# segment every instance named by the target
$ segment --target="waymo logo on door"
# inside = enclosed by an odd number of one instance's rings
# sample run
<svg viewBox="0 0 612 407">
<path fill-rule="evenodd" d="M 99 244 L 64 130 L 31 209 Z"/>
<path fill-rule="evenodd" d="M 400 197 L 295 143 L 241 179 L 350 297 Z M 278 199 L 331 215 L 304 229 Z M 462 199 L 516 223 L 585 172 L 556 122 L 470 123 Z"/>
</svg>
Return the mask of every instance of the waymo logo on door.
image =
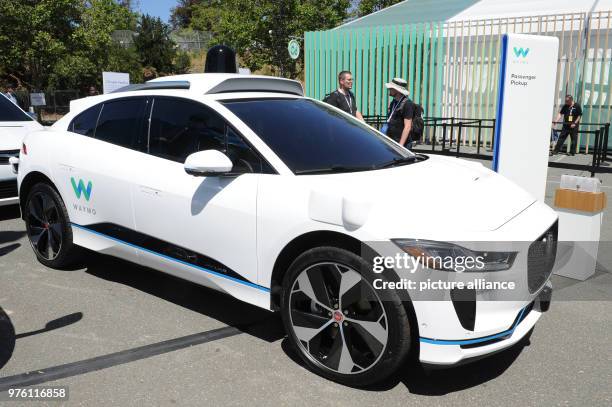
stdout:
<svg viewBox="0 0 612 407">
<path fill-rule="evenodd" d="M 77 198 L 80 199 L 82 194 L 88 202 L 91 196 L 92 186 L 92 182 L 90 181 L 88 182 L 86 187 L 83 180 L 79 178 L 78 184 L 72 176 L 71 179 L 71 183 L 74 191 Z"/>
<path fill-rule="evenodd" d="M 514 53 L 517 58 L 526 58 L 530 50 L 529 48 L 517 47 L 513 47 L 513 49 Z"/>
</svg>

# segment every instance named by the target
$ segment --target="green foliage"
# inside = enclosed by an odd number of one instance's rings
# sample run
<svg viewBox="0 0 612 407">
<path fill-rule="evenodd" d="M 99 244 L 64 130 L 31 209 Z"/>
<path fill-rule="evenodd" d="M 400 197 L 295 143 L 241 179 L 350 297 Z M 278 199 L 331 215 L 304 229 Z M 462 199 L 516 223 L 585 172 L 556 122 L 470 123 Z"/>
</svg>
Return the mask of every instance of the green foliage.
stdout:
<svg viewBox="0 0 612 407">
<path fill-rule="evenodd" d="M 197 28 L 198 30 L 216 33 L 218 23 L 221 17 L 221 12 L 225 2 L 220 0 L 205 0 L 199 2 L 191 7 L 191 14 L 188 25 L 193 28 Z"/>
<path fill-rule="evenodd" d="M 186 28 L 190 26 L 194 11 L 195 7 L 198 3 L 202 3 L 202 0 L 178 0 L 176 6 L 171 10 L 170 23 L 173 29 L 179 29 Z"/>
<path fill-rule="evenodd" d="M 170 37 L 170 27 L 157 18 L 139 15 L 132 11 L 132 1 L 122 0 L 0 0 L 0 82 L 9 81 L 32 89 L 61 88 L 85 88 L 91 85 L 100 87 L 102 71 L 130 72 L 131 82 L 138 82 L 153 75 L 188 72 L 190 68 L 189 55 L 177 51 Z M 338 25 L 346 18 L 350 0 L 179 0 L 171 15 L 174 26 L 213 32 L 215 43 L 224 43 L 236 49 L 245 65 L 254 71 L 264 68 L 287 77 L 296 77 L 302 69 L 301 57 L 296 62 L 288 57 L 287 42 L 294 37 L 302 39 L 304 31 L 329 29 Z M 114 30 L 134 30 L 138 32 L 132 47 L 124 48 L 114 42 L 112 36 Z M 390 1 L 361 0 L 360 8 L 365 4 L 394 3 Z"/>
<path fill-rule="evenodd" d="M 179 52 L 175 58 L 173 72 L 176 74 L 184 74 L 189 73 L 191 66 L 191 59 L 188 53 L 184 52 Z"/>
<path fill-rule="evenodd" d="M 15 82 L 40 88 L 45 84 L 49 72 L 54 70 L 58 64 L 62 64 L 62 60 L 67 51 L 75 48 L 75 42 L 72 36 L 74 25 L 78 24 L 82 5 L 80 0 L 55 0 L 39 1 L 1 0 L 0 5 L 0 70 Z"/>
<path fill-rule="evenodd" d="M 111 34 L 116 29 L 133 29 L 136 24 L 136 15 L 127 8 L 112 0 L 1 0 L 0 7 L 0 74 L 4 80 L 8 80 L 33 89 L 44 89 L 49 87 L 64 88 L 84 88 L 93 84 L 100 86 L 102 70 L 116 70 L 128 72 L 137 80 L 142 74 L 134 50 L 124 50 L 112 41 Z"/>
<path fill-rule="evenodd" d="M 385 8 L 403 1 L 404 0 L 361 0 L 357 9 L 357 17 L 361 17 L 375 12 L 381 10 Z"/>
<path fill-rule="evenodd" d="M 350 0 L 287 0 L 280 2 L 269 0 L 226 0 L 222 2 L 212 1 L 204 1 L 193 7 L 192 29 L 211 31 L 215 34 L 213 42 L 231 46 L 238 52 L 243 62 L 253 71 L 258 70 L 267 65 L 274 67 L 275 71 L 285 77 L 296 77 L 301 68 L 299 60 L 293 60 L 288 56 L 287 43 L 293 37 L 302 38 L 304 31 L 328 29 L 337 26 L 346 18 Z"/>
<path fill-rule="evenodd" d="M 140 57 L 140 61 L 144 67 L 155 67 L 158 72 L 167 74 L 173 72 L 173 63 L 176 53 L 175 44 L 170 38 L 170 27 L 159 19 L 148 15 L 141 16 L 136 32 L 138 34 L 134 39 L 134 45 Z"/>
</svg>

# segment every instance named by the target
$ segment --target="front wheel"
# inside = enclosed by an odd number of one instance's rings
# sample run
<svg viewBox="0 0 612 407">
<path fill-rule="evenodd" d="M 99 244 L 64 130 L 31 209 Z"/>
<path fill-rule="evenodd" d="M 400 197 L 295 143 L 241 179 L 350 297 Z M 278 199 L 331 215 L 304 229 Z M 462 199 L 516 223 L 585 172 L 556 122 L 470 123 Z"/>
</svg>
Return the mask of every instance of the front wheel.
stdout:
<svg viewBox="0 0 612 407">
<path fill-rule="evenodd" d="M 291 265 L 284 280 L 281 307 L 282 318 L 291 343 L 307 366 L 317 374 L 338 382 L 353 386 L 369 385 L 383 380 L 392 374 L 405 362 L 410 350 L 410 327 L 405 308 L 397 296 L 386 294 L 384 302 L 372 285 L 359 271 L 368 269 L 368 263 L 356 254 L 336 247 L 319 247 L 303 253 Z"/>
<path fill-rule="evenodd" d="M 29 192 L 24 207 L 24 216 L 28 238 L 38 260 L 47 267 L 56 268 L 62 268 L 72 264 L 78 259 L 78 249 L 73 243 L 72 229 L 69 223 L 67 211 L 60 196 L 55 189 L 45 183 L 40 183 L 33 186 Z"/>
</svg>

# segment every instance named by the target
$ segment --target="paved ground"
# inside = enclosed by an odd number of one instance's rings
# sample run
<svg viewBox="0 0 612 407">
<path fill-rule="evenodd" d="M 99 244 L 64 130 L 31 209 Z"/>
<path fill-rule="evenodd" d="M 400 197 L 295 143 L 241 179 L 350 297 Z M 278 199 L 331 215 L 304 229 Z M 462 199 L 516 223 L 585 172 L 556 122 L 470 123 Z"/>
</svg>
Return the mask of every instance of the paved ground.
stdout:
<svg viewBox="0 0 612 407">
<path fill-rule="evenodd" d="M 409 366 L 397 377 L 378 387 L 364 390 L 345 387 L 320 378 L 304 369 L 287 346 L 279 319 L 274 315 L 189 283 L 112 259 L 91 254 L 84 269 L 61 271 L 48 269 L 37 263 L 24 235 L 23 223 L 18 219 L 9 219 L 17 214 L 4 208 L 0 225 L 0 388 L 8 383 L 37 383 L 69 386 L 70 400 L 67 405 L 105 405 L 128 406 L 157 405 L 265 405 L 370 406 L 374 405 L 431 406 L 491 405 L 496 406 L 608 406 L 612 405 L 612 281 L 610 251 L 600 256 L 600 271 L 591 279 L 581 284 L 555 276 L 556 296 L 597 299 L 589 301 L 557 301 L 539 323 L 530 340 L 495 356 L 469 365 L 441 371 L 425 371 L 414 365 Z M 563 170 L 550 170 L 547 199 L 551 198 Z M 612 211 L 608 210 L 602 235 L 602 240 L 612 241 Z M 604 179 L 604 190 L 612 195 L 612 175 Z M 0 405 L 19 405 L 12 401 Z"/>
</svg>

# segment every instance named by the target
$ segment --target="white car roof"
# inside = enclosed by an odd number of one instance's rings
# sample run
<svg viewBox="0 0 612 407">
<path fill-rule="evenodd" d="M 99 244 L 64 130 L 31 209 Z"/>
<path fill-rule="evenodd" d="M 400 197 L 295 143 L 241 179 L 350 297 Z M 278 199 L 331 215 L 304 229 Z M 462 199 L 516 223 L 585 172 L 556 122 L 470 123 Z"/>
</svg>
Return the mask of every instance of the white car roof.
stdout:
<svg viewBox="0 0 612 407">
<path fill-rule="evenodd" d="M 286 93 L 300 96 L 304 95 L 303 87 L 299 81 L 275 77 L 259 75 L 248 75 L 216 73 L 203 73 L 201 74 L 191 74 L 168 76 L 154 79 L 143 85 L 142 89 L 146 89 L 150 86 L 160 85 L 164 82 L 176 84 L 178 88 L 184 88 L 187 83 L 189 91 L 195 92 L 201 94 L 210 94 L 244 92 L 271 92 Z M 179 87 L 182 82 L 183 86 Z"/>
<path fill-rule="evenodd" d="M 200 73 L 168 76 L 154 79 L 143 84 L 134 84 L 106 94 L 86 97 L 70 101 L 70 112 L 55 124 L 61 128 L 66 120 L 71 120 L 75 115 L 89 107 L 101 102 L 123 96 L 148 96 L 152 95 L 181 96 L 189 96 L 193 98 L 209 97 L 215 100 L 234 98 L 238 99 L 246 97 L 274 97 L 279 95 L 293 97 L 304 97 L 303 87 L 299 81 L 269 76 L 216 73 Z"/>
</svg>

